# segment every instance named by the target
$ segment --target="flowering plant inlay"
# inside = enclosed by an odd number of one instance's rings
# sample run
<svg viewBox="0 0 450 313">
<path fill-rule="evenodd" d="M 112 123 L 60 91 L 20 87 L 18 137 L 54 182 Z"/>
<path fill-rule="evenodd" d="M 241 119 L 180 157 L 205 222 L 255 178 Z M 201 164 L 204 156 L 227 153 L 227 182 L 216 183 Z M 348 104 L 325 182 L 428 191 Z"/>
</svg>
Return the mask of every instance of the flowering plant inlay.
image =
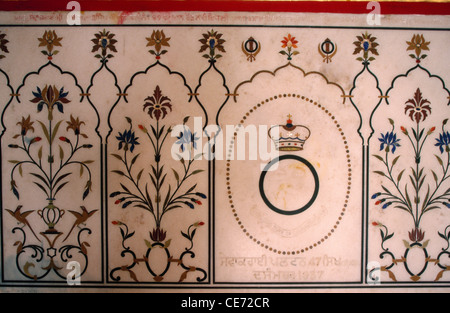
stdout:
<svg viewBox="0 0 450 313">
<path fill-rule="evenodd" d="M 83 273 L 87 268 L 89 243 L 81 240 L 81 233 L 90 232 L 89 228 L 80 228 L 74 237 L 75 226 L 85 225 L 88 219 L 96 213 L 98 209 L 88 211 L 84 205 L 80 205 L 82 213 L 57 207 L 56 203 L 61 202 L 61 192 L 77 180 L 73 180 L 75 168 L 79 169 L 79 179 L 86 178 L 84 191 L 80 198 L 84 201 L 92 190 L 92 174 L 89 166 L 95 160 L 76 160 L 82 151 L 91 149 L 93 145 L 87 142 L 83 143 L 83 139 L 88 139 L 88 135 L 82 132 L 82 126 L 87 124 L 71 114 L 64 134 L 63 117 L 65 104 L 72 103 L 68 98 L 70 92 L 65 92 L 63 87 L 59 88 L 54 85 L 47 84 L 42 88 L 36 87 L 37 91 L 33 92 L 34 98 L 29 101 L 37 106 L 37 114 L 42 117 L 42 110 L 47 109 L 46 119 L 32 119 L 31 115 L 21 117 L 21 121 L 16 124 L 19 128 L 19 132 L 12 138 L 16 141 L 7 146 L 11 149 L 17 150 L 17 159 L 9 160 L 13 167 L 10 174 L 10 181 L 11 191 L 19 202 L 23 197 L 23 193 L 17 182 L 18 177 L 22 178 L 28 174 L 32 179 L 32 183 L 49 203 L 43 209 L 22 211 L 23 206 L 19 204 L 15 210 L 7 209 L 8 213 L 20 223 L 29 228 L 38 244 L 29 244 L 25 228 L 14 228 L 13 233 L 20 231 L 23 237 L 22 241 L 15 242 L 18 247 L 16 256 L 18 269 L 25 277 L 35 280 L 42 279 L 52 272 L 61 277 L 63 268 L 57 260 L 58 255 L 62 262 L 67 262 L 66 255 L 70 256 L 71 250 L 77 250 L 85 260 L 85 267 Z M 70 212 L 75 218 L 72 228 L 67 232 L 58 226 L 65 217 L 66 211 Z M 38 233 L 37 230 L 41 225 L 31 224 L 28 219 L 34 215 L 38 215 L 47 229 Z M 33 250 L 33 261 L 28 260 L 25 264 L 21 264 L 21 256 L 26 254 Z M 32 274 L 31 268 L 42 262 L 47 265 L 41 265 L 41 272 Z M 70 244 L 63 246 L 61 245 L 70 238 L 77 241 L 77 245 Z M 59 114 L 55 115 L 53 110 L 56 105 Z M 64 234 L 64 240 L 58 241 Z"/>
<path fill-rule="evenodd" d="M 39 42 L 39 47 L 46 47 L 46 50 L 43 50 L 40 52 L 47 56 L 49 60 L 52 60 L 53 56 L 59 53 L 59 50 L 56 50 L 53 48 L 58 47 L 62 47 L 61 40 L 64 38 L 58 36 L 54 30 L 52 31 L 45 31 L 42 37 L 43 38 L 38 38 Z"/>
<path fill-rule="evenodd" d="M 193 170 L 194 163 L 199 156 L 193 157 L 197 138 L 187 131 L 181 134 L 175 144 L 180 146 L 180 151 L 187 150 L 190 156 L 188 160 L 181 158 L 182 171 L 174 167 L 169 172 L 162 156 L 162 150 L 166 143 L 168 138 L 172 131 L 172 127 L 160 124 L 172 110 L 171 98 L 163 95 L 161 88 L 157 85 L 152 96 L 147 97 L 144 101 L 143 108 L 152 120 L 156 120 L 156 126 L 152 123 L 148 126 L 138 125 L 139 132 L 143 135 L 142 140 L 147 139 L 154 149 L 150 164 L 151 171 L 145 174 L 145 168 L 134 169 L 144 151 L 135 154 L 136 147 L 140 145 L 140 138 L 135 135 L 132 118 L 126 117 L 129 127 L 115 138 L 119 141 L 118 150 L 123 150 L 122 154 L 112 154 L 113 157 L 121 162 L 123 169 L 111 170 L 127 182 L 120 183 L 121 189 L 111 193 L 109 197 L 117 199 L 114 203 L 125 209 L 129 207 L 139 208 L 147 211 L 154 221 L 154 228 L 149 231 L 149 238 L 144 240 L 148 250 L 144 261 L 150 274 L 156 282 L 161 282 L 169 269 L 171 263 L 176 261 L 185 270 L 180 277 L 180 282 L 185 280 L 189 272 L 201 271 L 204 277 L 198 277 L 198 281 L 206 280 L 206 273 L 203 269 L 186 266 L 182 257 L 187 255 L 196 256 L 192 251 L 194 245 L 193 240 L 197 228 L 205 223 L 200 222 L 190 226 L 187 233 L 182 232 L 183 236 L 190 241 L 191 247 L 183 252 L 178 260 L 168 260 L 166 270 L 162 273 L 156 273 L 148 260 L 150 254 L 152 250 L 161 248 L 170 256 L 169 248 L 171 244 L 168 233 L 163 227 L 163 221 L 169 218 L 168 212 L 184 208 L 193 209 L 202 205 L 202 200 L 207 198 L 205 194 L 197 191 L 197 184 L 190 184 L 192 176 L 199 174 L 204 170 Z M 134 232 L 129 234 L 128 226 L 123 222 L 114 220 L 113 225 L 124 226 L 121 230 L 124 250 L 123 254 L 128 253 L 134 255 L 133 249 L 125 247 L 125 241 L 134 236 Z M 113 280 L 121 280 L 116 271 L 128 271 L 133 280 L 138 281 L 137 277 L 131 269 L 140 262 L 134 257 L 134 263 L 128 266 L 123 266 L 112 270 L 110 275 Z M 175 177 L 175 184 L 169 182 L 168 175 Z M 143 183 L 146 176 L 150 177 L 150 182 Z M 190 117 L 186 117 L 182 123 L 188 122 Z M 189 134 L 185 139 L 184 134 Z"/>
<path fill-rule="evenodd" d="M 422 228 L 422 222 L 425 215 L 434 210 L 450 208 L 450 188 L 445 188 L 445 181 L 450 179 L 450 153 L 448 148 L 448 132 L 446 128 L 448 118 L 442 122 L 442 132 L 436 140 L 441 154 L 447 151 L 446 160 L 435 153 L 435 159 L 442 168 L 442 174 L 423 165 L 423 157 L 429 151 L 423 151 L 429 139 L 436 131 L 436 126 L 426 129 L 420 126 L 432 112 L 431 102 L 423 97 L 422 93 L 418 87 L 413 98 L 406 101 L 405 114 L 415 123 L 415 127 L 410 128 L 402 126 L 401 130 L 404 139 L 397 138 L 394 120 L 390 119 L 392 131 L 388 132 L 379 139 L 381 143 L 380 151 L 385 151 L 385 156 L 375 155 L 373 156 L 384 164 L 385 170 L 374 172 L 382 177 L 389 185 L 381 185 L 383 191 L 371 195 L 377 206 L 381 206 L 382 210 L 387 210 L 392 208 L 402 210 L 412 218 L 412 230 L 408 232 L 408 238 L 403 240 L 405 248 L 405 255 L 400 259 L 396 258 L 395 254 L 385 247 L 388 241 L 393 240 L 394 233 L 390 234 L 387 225 L 374 221 L 373 226 L 381 228 L 382 246 L 383 253 L 379 256 L 383 258 L 388 255 L 392 257 L 392 264 L 381 268 L 382 271 L 388 272 L 391 280 L 398 281 L 391 269 L 402 262 L 412 281 L 419 281 L 426 270 L 429 262 L 434 262 L 446 271 L 447 267 L 441 263 L 441 256 L 450 255 L 448 247 L 442 251 L 436 259 L 426 258 L 421 271 L 415 272 L 411 270 L 406 257 L 411 249 L 417 247 L 423 250 L 426 256 L 430 240 L 425 240 L 427 232 Z M 403 155 L 398 155 L 391 161 L 389 152 L 395 153 L 397 148 L 407 149 L 400 146 L 400 141 L 409 142 L 414 162 L 412 166 L 407 166 L 408 162 Z M 449 243 L 449 237 L 445 234 L 438 234 Z M 434 185 L 427 182 L 429 176 L 433 177 Z M 436 279 L 442 278 L 442 271 Z M 400 165 L 403 169 L 397 169 Z M 409 175 L 409 180 L 405 179 Z"/>
<path fill-rule="evenodd" d="M 155 31 L 155 29 L 152 33 L 151 37 L 146 38 L 148 42 L 146 47 L 154 47 L 154 49 L 150 49 L 149 51 L 152 55 L 156 55 L 155 56 L 158 61 L 160 59 L 162 55 L 166 54 L 168 51 L 164 49 L 165 50 L 161 50 L 163 46 L 164 47 L 170 47 L 170 46 L 169 42 L 171 38 L 166 37 L 166 36 L 163 30 L 159 30 Z"/>
</svg>

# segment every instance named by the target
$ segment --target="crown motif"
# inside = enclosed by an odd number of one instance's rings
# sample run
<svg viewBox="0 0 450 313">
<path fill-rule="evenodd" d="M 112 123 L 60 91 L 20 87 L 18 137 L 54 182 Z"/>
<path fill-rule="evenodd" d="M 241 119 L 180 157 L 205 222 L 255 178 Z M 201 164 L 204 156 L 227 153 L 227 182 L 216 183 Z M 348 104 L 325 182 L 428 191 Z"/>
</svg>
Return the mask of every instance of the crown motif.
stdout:
<svg viewBox="0 0 450 313">
<path fill-rule="evenodd" d="M 294 125 L 292 119 L 292 115 L 288 114 L 288 119 L 286 125 L 279 125 L 271 127 L 268 132 L 269 137 L 274 141 L 276 149 L 279 151 L 303 151 L 305 142 L 310 138 L 311 132 L 309 128 L 305 126 L 301 125 Z"/>
</svg>

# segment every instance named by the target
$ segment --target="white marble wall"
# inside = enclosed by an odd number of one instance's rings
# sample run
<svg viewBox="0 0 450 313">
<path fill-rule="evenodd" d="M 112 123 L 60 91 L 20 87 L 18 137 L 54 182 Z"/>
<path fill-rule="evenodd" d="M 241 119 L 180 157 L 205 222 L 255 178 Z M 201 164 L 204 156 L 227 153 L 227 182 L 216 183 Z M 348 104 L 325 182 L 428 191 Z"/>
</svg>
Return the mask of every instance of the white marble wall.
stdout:
<svg viewBox="0 0 450 313">
<path fill-rule="evenodd" d="M 0 57 L 2 209 L 1 287 L 56 286 L 62 288 L 77 282 L 86 287 L 170 286 L 192 288 L 299 286 L 376 288 L 381 285 L 412 287 L 443 287 L 449 282 L 450 168 L 449 102 L 448 17 L 427 17 L 385 16 L 379 26 L 369 28 L 363 15 L 210 13 L 190 12 L 120 14 L 100 12 L 84 13 L 81 26 L 65 26 L 65 12 L 39 14 L 5 13 L 0 30 Z"/>
</svg>

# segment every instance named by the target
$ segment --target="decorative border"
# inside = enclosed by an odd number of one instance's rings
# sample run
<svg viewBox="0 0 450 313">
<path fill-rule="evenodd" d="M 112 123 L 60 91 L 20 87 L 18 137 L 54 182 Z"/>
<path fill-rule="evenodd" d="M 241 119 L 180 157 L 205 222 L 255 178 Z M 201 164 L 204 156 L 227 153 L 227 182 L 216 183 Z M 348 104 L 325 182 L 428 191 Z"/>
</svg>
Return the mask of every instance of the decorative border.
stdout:
<svg viewBox="0 0 450 313">
<path fill-rule="evenodd" d="M 339 88 L 342 93 L 341 97 L 343 98 L 343 102 L 342 102 L 344 105 L 347 97 L 343 88 L 343 87 L 338 84 L 334 82 L 330 82 L 326 76 L 322 73 L 317 71 L 313 71 L 307 72 L 298 66 L 295 65 L 290 62 L 288 62 L 288 63 L 284 65 L 279 67 L 272 72 L 268 70 L 263 70 L 259 71 L 253 75 L 250 79 L 242 82 L 237 85 L 233 93 L 233 96 L 234 102 L 237 102 L 238 90 L 244 85 L 248 83 L 252 83 L 255 78 L 261 74 L 269 74 L 273 76 L 276 76 L 277 72 L 289 66 L 294 68 L 302 72 L 304 77 L 306 77 L 310 75 L 318 75 L 320 76 L 326 81 L 327 85 L 333 85 Z"/>
<path fill-rule="evenodd" d="M 123 11 L 127 12 L 148 11 L 204 11 L 209 12 L 222 11 L 229 12 L 233 11 L 242 12 L 277 12 L 330 13 L 353 14 L 368 14 L 367 5 L 370 1 L 276 1 L 234 0 L 188 0 L 184 1 L 172 0 L 152 0 L 148 1 L 140 0 L 116 1 L 104 1 L 96 0 L 94 1 L 84 1 L 82 4 L 83 11 Z M 391 14 L 450 15 L 450 3 L 435 1 L 425 2 L 403 1 L 385 1 L 381 0 L 383 12 L 383 14 Z M 0 1 L 0 11 L 66 11 L 67 2 L 62 2 L 47 0 L 21 0 L 17 1 Z"/>
</svg>

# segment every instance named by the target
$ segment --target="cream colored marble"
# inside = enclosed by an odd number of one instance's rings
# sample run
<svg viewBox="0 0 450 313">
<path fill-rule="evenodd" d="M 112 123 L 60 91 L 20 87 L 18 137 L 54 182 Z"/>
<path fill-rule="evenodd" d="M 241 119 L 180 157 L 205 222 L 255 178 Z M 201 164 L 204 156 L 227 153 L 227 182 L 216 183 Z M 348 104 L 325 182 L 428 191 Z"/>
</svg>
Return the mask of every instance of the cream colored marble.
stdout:
<svg viewBox="0 0 450 313">
<path fill-rule="evenodd" d="M 67 286 L 79 264 L 75 281 L 88 288 L 139 286 L 143 289 L 164 284 L 174 288 L 199 287 L 214 291 L 223 286 L 255 288 L 263 287 L 328 287 L 332 291 L 347 284 L 366 292 L 388 284 L 405 288 L 446 287 L 450 278 L 447 268 L 450 220 L 449 168 L 449 64 L 448 60 L 449 18 L 445 16 L 382 16 L 380 26 L 368 27 L 365 15 L 269 13 L 141 12 L 82 12 L 82 26 L 66 26 L 67 12 L 39 13 L 1 12 L 0 95 L 2 111 L 1 161 L 2 177 L 2 270 L 0 287 Z M 214 144 L 215 160 L 209 154 Z"/>
</svg>

